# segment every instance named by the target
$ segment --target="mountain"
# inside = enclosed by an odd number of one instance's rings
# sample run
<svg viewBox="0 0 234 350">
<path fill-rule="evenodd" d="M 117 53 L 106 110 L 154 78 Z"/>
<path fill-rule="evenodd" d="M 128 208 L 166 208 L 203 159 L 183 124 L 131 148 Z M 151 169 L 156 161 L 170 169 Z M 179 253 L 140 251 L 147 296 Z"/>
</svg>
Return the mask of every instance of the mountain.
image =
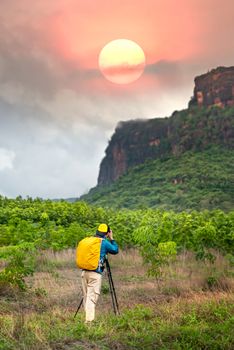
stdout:
<svg viewBox="0 0 234 350">
<path fill-rule="evenodd" d="M 230 209 L 233 205 L 233 201 L 230 196 L 234 185 L 233 173 L 234 123 L 234 67 L 220 67 L 195 78 L 194 94 L 187 109 L 182 111 L 175 111 L 170 118 L 158 118 L 146 120 L 133 120 L 119 123 L 108 145 L 105 156 L 101 163 L 98 179 L 98 186 L 81 198 L 89 202 L 120 207 L 157 206 L 176 209 L 195 208 L 217 208 Z"/>
<path fill-rule="evenodd" d="M 106 185 L 111 183 L 116 180 L 130 168 L 139 164 L 144 163 L 146 159 L 156 159 L 169 155 L 178 155 L 189 150 L 199 150 L 203 149 L 210 143 L 218 144 L 228 146 L 233 146 L 233 142 L 234 134 L 232 125 L 233 115 L 233 111 L 228 108 L 234 106 L 234 67 L 220 67 L 208 73 L 195 78 L 195 82 L 194 95 L 189 104 L 189 109 L 181 112 L 174 112 L 170 118 L 158 118 L 146 120 L 135 120 L 119 123 L 112 137 L 106 150 L 106 155 L 101 163 L 98 179 L 98 185 Z M 218 110 L 214 107 L 222 107 Z"/>
<path fill-rule="evenodd" d="M 221 209 L 227 211 L 234 208 L 234 153 L 232 150 L 216 146 L 213 146 L 201 152 L 188 151 L 177 157 L 172 157 L 150 161 L 130 169 L 114 183 L 104 186 L 98 186 L 81 198 L 89 203 L 105 207 L 139 209 L 139 208 L 152 207 L 178 211 L 189 209 L 203 210 L 204 209 Z"/>
</svg>

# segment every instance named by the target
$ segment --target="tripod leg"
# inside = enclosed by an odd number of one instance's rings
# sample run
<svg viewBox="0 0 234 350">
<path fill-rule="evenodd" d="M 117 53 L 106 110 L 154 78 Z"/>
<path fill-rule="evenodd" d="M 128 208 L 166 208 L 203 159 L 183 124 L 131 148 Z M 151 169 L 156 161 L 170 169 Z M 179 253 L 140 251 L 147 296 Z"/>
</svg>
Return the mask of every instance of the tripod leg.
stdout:
<svg viewBox="0 0 234 350">
<path fill-rule="evenodd" d="M 111 295 L 113 309 L 115 314 L 117 313 L 116 308 L 116 306 L 113 292 L 113 288 L 110 277 L 109 269 L 107 267 L 107 273 L 108 277 L 109 287 Z"/>
<path fill-rule="evenodd" d="M 83 302 L 83 296 L 79 304 L 75 314 L 74 316 L 74 320 L 76 316 L 80 309 Z"/>
<path fill-rule="evenodd" d="M 115 301 L 115 305 L 117 312 L 115 313 L 120 314 L 119 309 L 119 307 L 116 293 L 113 280 L 112 276 L 111 271 L 109 271 L 110 273 L 110 279 L 112 287 L 114 299 Z"/>
<path fill-rule="evenodd" d="M 111 271 L 109 263 L 107 259 L 106 260 L 106 264 L 108 275 L 109 282 L 111 294 L 113 306 L 115 314 L 120 314 L 119 310 L 119 306 L 118 303 L 115 289 L 114 285 Z"/>
</svg>

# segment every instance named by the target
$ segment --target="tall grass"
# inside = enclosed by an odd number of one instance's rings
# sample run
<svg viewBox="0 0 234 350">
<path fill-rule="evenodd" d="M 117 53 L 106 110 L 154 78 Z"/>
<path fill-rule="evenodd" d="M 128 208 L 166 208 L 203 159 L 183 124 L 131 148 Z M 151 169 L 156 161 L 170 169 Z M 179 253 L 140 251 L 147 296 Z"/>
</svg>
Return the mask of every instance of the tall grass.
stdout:
<svg viewBox="0 0 234 350">
<path fill-rule="evenodd" d="M 147 277 L 147 266 L 142 265 L 142 259 L 136 250 L 123 251 L 118 256 L 110 257 L 110 261 L 113 277 L 120 306 L 121 314 L 118 318 L 113 314 L 110 295 L 107 286 L 107 277 L 103 279 L 103 290 L 97 308 L 97 315 L 95 323 L 89 327 L 84 326 L 84 314 L 82 310 L 74 321 L 73 317 L 81 296 L 80 272 L 76 268 L 74 262 L 75 250 L 69 250 L 56 253 L 50 251 L 42 252 L 37 260 L 36 273 L 31 277 L 27 278 L 28 291 L 2 296 L 0 303 L 0 350 L 15 349 L 33 350 L 50 349 L 121 349 L 230 349 L 234 348 L 233 328 L 234 324 L 234 297 L 233 268 L 228 260 L 217 253 L 214 264 L 198 262 L 192 253 L 185 252 L 179 256 L 175 262 L 165 267 L 161 279 L 156 280 L 152 277 Z"/>
</svg>

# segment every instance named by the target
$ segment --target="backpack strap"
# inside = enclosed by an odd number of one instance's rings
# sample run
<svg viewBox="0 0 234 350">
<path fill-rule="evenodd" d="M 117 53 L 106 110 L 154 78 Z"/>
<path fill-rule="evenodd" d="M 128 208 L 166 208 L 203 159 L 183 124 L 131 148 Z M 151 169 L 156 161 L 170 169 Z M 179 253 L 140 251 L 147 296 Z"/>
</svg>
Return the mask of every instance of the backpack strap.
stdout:
<svg viewBox="0 0 234 350">
<path fill-rule="evenodd" d="M 101 255 L 100 257 L 98 267 L 97 269 L 99 270 L 99 269 L 103 272 L 104 269 L 105 257 L 101 258 Z M 101 239 L 101 244 L 102 246 L 102 241 L 106 239 L 99 237 L 97 237 Z M 101 253 L 101 247 L 100 249 L 100 255 Z"/>
</svg>

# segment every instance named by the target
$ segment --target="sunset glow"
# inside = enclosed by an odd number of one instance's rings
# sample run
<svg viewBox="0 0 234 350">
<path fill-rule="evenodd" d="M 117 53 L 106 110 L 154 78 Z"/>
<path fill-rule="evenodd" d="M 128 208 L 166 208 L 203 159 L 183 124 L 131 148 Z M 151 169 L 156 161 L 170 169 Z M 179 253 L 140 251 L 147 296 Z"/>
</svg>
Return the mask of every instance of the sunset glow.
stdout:
<svg viewBox="0 0 234 350">
<path fill-rule="evenodd" d="M 105 78 L 114 83 L 121 84 L 127 84 L 132 82 L 138 79 L 142 74 L 144 70 L 145 64 L 145 56 L 143 51 L 141 47 L 133 41 L 125 39 L 118 39 L 111 42 L 104 46 L 100 53 L 99 58 L 99 67 Z"/>
</svg>

